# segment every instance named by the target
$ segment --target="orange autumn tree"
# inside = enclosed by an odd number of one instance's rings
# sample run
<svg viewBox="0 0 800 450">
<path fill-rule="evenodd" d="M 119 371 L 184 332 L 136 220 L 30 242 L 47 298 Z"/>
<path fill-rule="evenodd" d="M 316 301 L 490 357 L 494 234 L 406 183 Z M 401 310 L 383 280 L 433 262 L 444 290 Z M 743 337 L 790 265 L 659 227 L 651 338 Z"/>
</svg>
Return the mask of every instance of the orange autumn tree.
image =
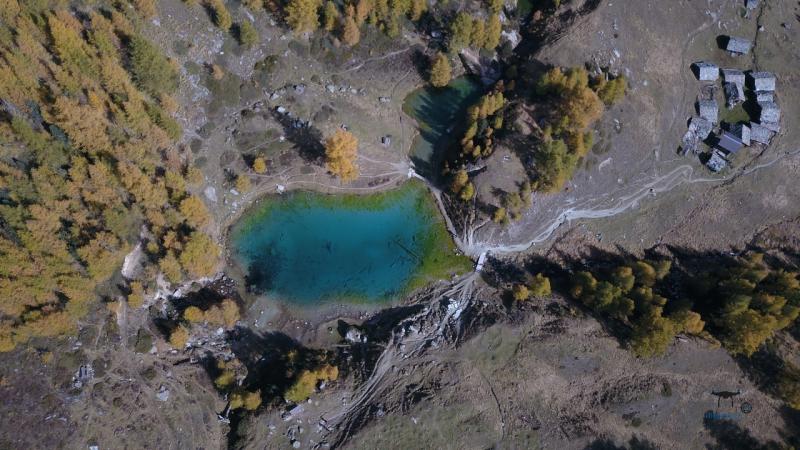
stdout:
<svg viewBox="0 0 800 450">
<path fill-rule="evenodd" d="M 357 154 L 358 140 L 353 134 L 343 129 L 339 129 L 330 137 L 325 141 L 325 148 L 327 167 L 330 172 L 345 182 L 353 181 L 358 177 L 359 171 L 355 161 Z"/>
</svg>

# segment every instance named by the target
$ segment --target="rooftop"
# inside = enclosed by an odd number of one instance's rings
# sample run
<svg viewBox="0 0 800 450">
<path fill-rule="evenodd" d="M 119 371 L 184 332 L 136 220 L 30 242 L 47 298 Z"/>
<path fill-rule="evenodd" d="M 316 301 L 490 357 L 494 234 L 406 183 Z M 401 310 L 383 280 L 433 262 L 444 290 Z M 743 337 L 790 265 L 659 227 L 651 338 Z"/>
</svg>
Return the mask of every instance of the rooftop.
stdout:
<svg viewBox="0 0 800 450">
<path fill-rule="evenodd" d="M 766 122 L 772 123 L 776 123 L 780 122 L 780 109 L 777 104 L 773 101 L 769 101 L 767 102 L 762 102 L 758 103 L 760 110 L 760 123 L 764 124 Z"/>
<path fill-rule="evenodd" d="M 757 123 L 750 122 L 750 135 L 751 141 L 758 142 L 764 144 L 769 144 L 773 134 L 771 130 Z"/>
<path fill-rule="evenodd" d="M 711 132 L 713 127 L 712 123 L 706 119 L 699 117 L 692 117 L 689 126 L 689 130 L 695 133 L 699 139 L 705 140 Z"/>
<path fill-rule="evenodd" d="M 714 172 L 718 172 L 726 166 L 727 162 L 722 155 L 718 150 L 714 150 L 711 155 L 710 159 L 706 163 L 707 167 Z"/>
<path fill-rule="evenodd" d="M 742 123 L 731 125 L 730 132 L 741 141 L 741 143 L 747 146 L 751 145 L 751 130 L 749 126 Z"/>
<path fill-rule="evenodd" d="M 745 81 L 745 74 L 742 70 L 734 69 L 723 69 L 721 70 L 724 81 L 727 82 L 734 83 L 740 85 L 744 85 Z"/>
<path fill-rule="evenodd" d="M 698 100 L 698 110 L 700 117 L 704 118 L 712 123 L 716 123 L 718 119 L 719 108 L 716 100 Z"/>
<path fill-rule="evenodd" d="M 719 69 L 717 65 L 703 61 L 701 61 L 693 64 L 697 78 L 702 81 L 716 81 L 719 77 Z"/>
<path fill-rule="evenodd" d="M 726 50 L 732 53 L 739 54 L 745 54 L 749 52 L 752 44 L 750 40 L 738 37 L 729 37 L 728 44 L 727 42 Z"/>
<path fill-rule="evenodd" d="M 754 90 L 759 91 L 774 91 L 776 88 L 776 79 L 775 75 L 769 72 L 754 72 L 749 74 L 752 80 Z"/>
<path fill-rule="evenodd" d="M 742 141 L 737 136 L 732 133 L 728 131 L 723 131 L 721 135 L 717 144 L 718 148 L 728 153 L 735 153 L 741 149 L 744 145 Z"/>
<path fill-rule="evenodd" d="M 772 91 L 756 91 L 755 93 L 757 102 L 774 102 L 774 92 Z"/>
</svg>

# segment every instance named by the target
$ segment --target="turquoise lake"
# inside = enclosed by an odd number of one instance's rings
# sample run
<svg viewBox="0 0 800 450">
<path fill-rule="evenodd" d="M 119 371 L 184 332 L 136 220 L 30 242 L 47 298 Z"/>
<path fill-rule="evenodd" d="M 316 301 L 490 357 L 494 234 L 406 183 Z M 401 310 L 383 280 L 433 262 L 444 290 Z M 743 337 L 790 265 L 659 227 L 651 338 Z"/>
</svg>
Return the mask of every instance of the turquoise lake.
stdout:
<svg viewBox="0 0 800 450">
<path fill-rule="evenodd" d="M 232 228 L 230 236 L 234 260 L 245 273 L 245 281 L 250 291 L 298 305 L 310 306 L 335 301 L 380 301 L 397 297 L 420 277 L 423 266 L 430 275 L 447 275 L 439 269 L 450 264 L 447 260 L 453 252 L 452 242 L 440 220 L 426 189 L 418 185 L 407 185 L 397 190 L 365 197 L 355 196 L 336 196 L 299 192 L 268 198 L 256 205 Z"/>
<path fill-rule="evenodd" d="M 464 123 L 466 109 L 478 100 L 482 94 L 482 89 L 480 83 L 468 77 L 460 77 L 453 80 L 445 88 L 437 88 L 428 86 L 417 89 L 406 97 L 403 106 L 405 113 L 416 120 L 419 128 L 419 133 L 413 141 L 410 154 L 418 171 L 430 179 L 438 177 L 441 166 L 445 153 L 461 133 L 460 128 L 456 125 Z"/>
</svg>

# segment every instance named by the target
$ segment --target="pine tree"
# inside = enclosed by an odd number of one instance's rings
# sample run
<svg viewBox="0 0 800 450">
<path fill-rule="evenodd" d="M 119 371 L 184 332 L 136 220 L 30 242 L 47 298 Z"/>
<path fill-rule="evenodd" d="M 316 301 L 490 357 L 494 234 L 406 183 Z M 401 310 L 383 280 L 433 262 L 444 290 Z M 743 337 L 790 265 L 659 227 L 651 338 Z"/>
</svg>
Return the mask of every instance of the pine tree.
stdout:
<svg viewBox="0 0 800 450">
<path fill-rule="evenodd" d="M 352 46 L 358 43 L 360 39 L 360 31 L 353 16 L 349 15 L 344 19 L 342 30 L 342 40 L 347 46 Z"/>
<path fill-rule="evenodd" d="M 142 89 L 155 96 L 163 92 L 172 93 L 178 88 L 178 73 L 174 67 L 158 48 L 145 39 L 139 36 L 133 36 L 130 41 L 130 69 L 134 80 Z"/>
<path fill-rule="evenodd" d="M 256 42 L 257 44 L 259 38 L 258 33 L 255 28 L 251 22 L 247 20 L 243 20 L 237 27 L 237 37 L 240 44 L 248 48 L 252 47 Z"/>
<path fill-rule="evenodd" d="M 267 166 L 265 161 L 263 157 L 258 157 L 254 159 L 253 166 L 253 170 L 258 174 L 263 174 L 267 171 Z"/>
<path fill-rule="evenodd" d="M 233 23 L 231 15 L 229 11 L 222 0 L 206 0 L 206 6 L 211 13 L 214 24 L 222 30 L 227 32 L 231 27 Z"/>
<path fill-rule="evenodd" d="M 357 25 L 361 26 L 373 10 L 375 6 L 375 0 L 358 0 L 356 7 L 355 18 Z"/>
<path fill-rule="evenodd" d="M 442 53 L 438 53 L 431 68 L 430 79 L 431 85 L 435 87 L 442 87 L 447 86 L 451 79 L 452 75 L 452 69 L 449 60 L 446 55 Z"/>
<path fill-rule="evenodd" d="M 339 128 L 332 136 L 328 138 L 325 144 L 326 157 L 328 170 L 333 174 L 346 182 L 354 180 L 358 177 L 358 168 L 355 164 L 357 155 L 358 139 L 351 133 Z"/>
<path fill-rule="evenodd" d="M 471 40 L 473 21 L 470 15 L 465 12 L 460 12 L 456 17 L 451 24 L 449 46 L 451 51 L 459 51 L 469 45 Z"/>
<path fill-rule="evenodd" d="M 235 188 L 238 192 L 243 193 L 247 193 L 252 189 L 252 185 L 249 177 L 245 174 L 241 174 L 237 176 L 235 183 Z"/>
<path fill-rule="evenodd" d="M 415 22 L 419 21 L 422 16 L 427 10 L 427 0 L 412 0 L 411 7 L 409 14 L 409 19 Z"/>
<path fill-rule="evenodd" d="M 487 3 L 488 8 L 491 13 L 495 14 L 499 14 L 502 9 L 504 1 L 502 0 L 488 0 Z"/>
<path fill-rule="evenodd" d="M 476 18 L 473 22 L 471 35 L 470 38 L 470 43 L 471 47 L 476 48 L 481 48 L 484 46 L 486 38 L 485 22 L 481 18 Z"/>
<path fill-rule="evenodd" d="M 318 11 L 321 6 L 321 0 L 290 0 L 285 10 L 286 14 L 286 22 L 296 34 L 301 34 L 314 31 L 319 27 L 318 16 Z"/>
<path fill-rule="evenodd" d="M 340 16 L 339 11 L 335 4 L 332 0 L 328 0 L 325 4 L 323 15 L 324 21 L 324 29 L 329 32 L 332 32 L 335 28 Z"/>
<path fill-rule="evenodd" d="M 192 277 L 198 278 L 208 276 L 212 274 L 217 264 L 217 260 L 220 254 L 220 248 L 208 235 L 198 232 L 193 232 L 189 237 L 179 258 L 180 263 L 184 270 Z"/>
<path fill-rule="evenodd" d="M 192 195 L 181 201 L 179 209 L 181 214 L 185 219 L 188 225 L 194 228 L 198 228 L 207 224 L 210 219 L 210 215 L 205 204 L 199 197 Z"/>
<path fill-rule="evenodd" d="M 521 284 L 515 284 L 512 289 L 512 295 L 515 301 L 522 301 L 526 300 L 530 298 L 530 293 L 528 289 L 525 285 Z"/>
<path fill-rule="evenodd" d="M 488 50 L 492 50 L 496 49 L 500 42 L 502 27 L 499 16 L 498 14 L 493 14 L 488 18 L 488 23 L 486 27 L 485 38 L 483 45 L 484 48 Z"/>
<path fill-rule="evenodd" d="M 539 273 L 534 276 L 529 288 L 531 295 L 536 298 L 542 298 L 551 295 L 551 286 L 549 278 L 540 273 Z"/>
<path fill-rule="evenodd" d="M 157 13 L 157 11 L 154 0 L 134 0 L 133 3 L 137 11 L 141 13 L 143 17 L 148 19 L 154 17 Z"/>
</svg>

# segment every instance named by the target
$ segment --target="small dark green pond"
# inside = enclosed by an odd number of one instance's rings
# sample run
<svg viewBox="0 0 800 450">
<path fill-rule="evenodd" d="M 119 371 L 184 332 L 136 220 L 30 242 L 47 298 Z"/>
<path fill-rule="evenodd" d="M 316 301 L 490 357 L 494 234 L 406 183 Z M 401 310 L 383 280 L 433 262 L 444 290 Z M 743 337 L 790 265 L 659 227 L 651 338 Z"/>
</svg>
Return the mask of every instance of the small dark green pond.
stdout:
<svg viewBox="0 0 800 450">
<path fill-rule="evenodd" d="M 453 243 L 426 188 L 419 183 L 408 183 L 397 190 L 366 196 L 349 195 L 339 196 L 299 192 L 268 198 L 252 208 L 230 231 L 234 260 L 244 272 L 247 285 L 258 293 L 296 305 L 311 306 L 334 301 L 372 301 L 391 300 L 432 280 L 470 269 L 471 261 L 455 254 Z"/>
<path fill-rule="evenodd" d="M 419 128 L 419 133 L 413 141 L 410 154 L 418 171 L 430 179 L 436 178 L 439 174 L 445 153 L 458 137 L 460 129 L 458 125 L 464 122 L 465 110 L 482 96 L 482 88 L 480 83 L 468 77 L 460 77 L 453 80 L 445 88 L 436 88 L 429 86 L 417 89 L 407 96 L 404 102 L 403 109 L 405 113 L 417 121 Z"/>
</svg>

